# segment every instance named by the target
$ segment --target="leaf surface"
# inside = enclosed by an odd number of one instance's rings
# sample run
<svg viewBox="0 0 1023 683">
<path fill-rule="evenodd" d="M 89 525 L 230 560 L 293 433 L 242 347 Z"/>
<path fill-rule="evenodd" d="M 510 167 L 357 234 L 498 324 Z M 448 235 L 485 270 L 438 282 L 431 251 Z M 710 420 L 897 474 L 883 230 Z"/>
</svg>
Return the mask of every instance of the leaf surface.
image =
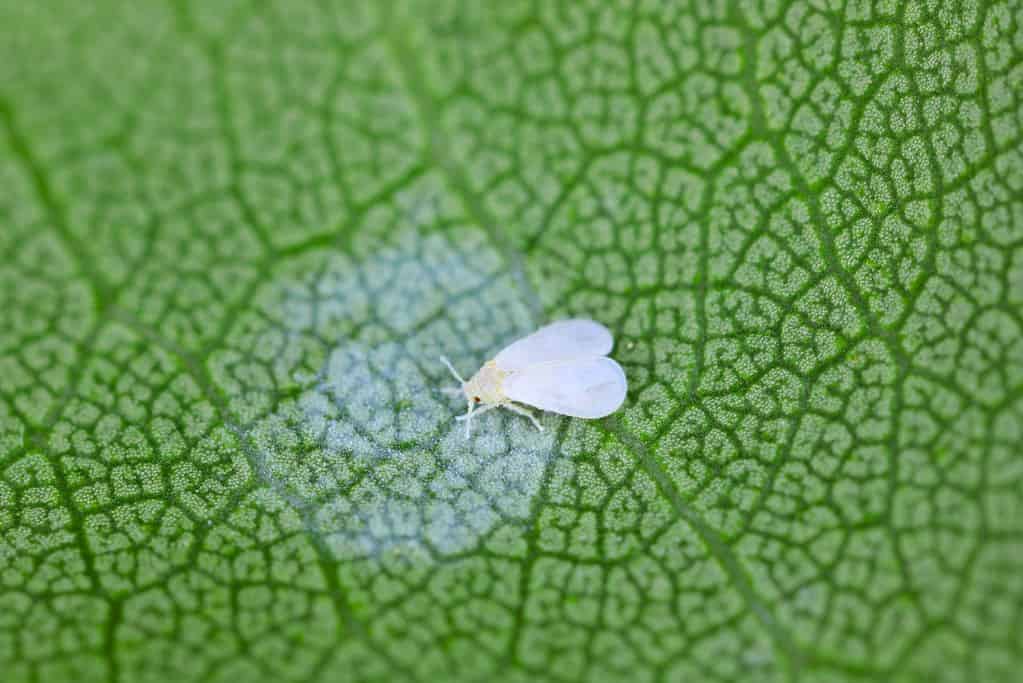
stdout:
<svg viewBox="0 0 1023 683">
<path fill-rule="evenodd" d="M 1009 2 L 446 2 L 0 2 L 0 431 L 0 670 L 5 681 L 739 681 L 1015 681 L 1023 663 L 1023 32 L 1023 5 Z M 623 410 L 599 422 L 543 415 L 544 433 L 503 410 L 482 415 L 465 441 L 441 353 L 467 376 L 507 344 L 553 319 L 591 317 L 611 328 L 630 389 Z"/>
</svg>

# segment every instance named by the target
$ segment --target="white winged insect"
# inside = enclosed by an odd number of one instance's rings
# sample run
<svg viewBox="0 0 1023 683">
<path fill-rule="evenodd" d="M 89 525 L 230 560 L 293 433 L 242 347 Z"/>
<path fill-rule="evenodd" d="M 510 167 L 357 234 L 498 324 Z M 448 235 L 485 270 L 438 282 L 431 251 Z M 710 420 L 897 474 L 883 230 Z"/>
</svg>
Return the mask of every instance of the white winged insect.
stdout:
<svg viewBox="0 0 1023 683">
<path fill-rule="evenodd" d="M 573 417 L 593 419 L 609 415 L 619 408 L 626 396 L 627 384 L 624 372 L 618 363 L 607 356 L 613 346 L 613 336 L 603 325 L 587 319 L 570 319 L 552 323 L 508 345 L 466 382 L 445 357 L 440 358 L 462 386 L 447 390 L 454 394 L 463 393 L 468 403 L 467 413 L 455 419 L 466 422 L 466 439 L 470 436 L 471 417 L 502 406 L 528 418 L 542 432 L 542 427 L 531 411 L 518 403 Z"/>
</svg>

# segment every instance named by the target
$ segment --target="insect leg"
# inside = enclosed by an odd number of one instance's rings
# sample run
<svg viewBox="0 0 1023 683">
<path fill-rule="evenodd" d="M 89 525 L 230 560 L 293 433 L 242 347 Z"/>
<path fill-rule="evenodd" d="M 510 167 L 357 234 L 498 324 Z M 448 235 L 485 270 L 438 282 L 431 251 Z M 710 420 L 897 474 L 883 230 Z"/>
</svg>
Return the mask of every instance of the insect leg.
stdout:
<svg viewBox="0 0 1023 683">
<path fill-rule="evenodd" d="M 543 428 L 531 411 L 516 404 L 509 402 L 501 404 L 501 405 L 513 412 L 528 418 L 539 431 L 544 431 Z"/>
<path fill-rule="evenodd" d="M 456 421 L 464 420 L 466 424 L 466 431 L 465 429 L 466 440 L 470 439 L 470 433 L 471 419 L 475 411 L 475 404 L 469 402 L 466 414 L 455 417 Z"/>
<path fill-rule="evenodd" d="M 489 404 L 480 408 L 473 410 L 469 413 L 455 417 L 459 421 L 466 420 L 471 415 L 479 415 L 500 406 L 502 404 Z"/>
<path fill-rule="evenodd" d="M 466 421 L 466 439 L 470 438 L 469 437 L 470 423 L 472 415 L 472 410 L 471 405 L 465 414 L 456 416 L 455 421 Z"/>
</svg>

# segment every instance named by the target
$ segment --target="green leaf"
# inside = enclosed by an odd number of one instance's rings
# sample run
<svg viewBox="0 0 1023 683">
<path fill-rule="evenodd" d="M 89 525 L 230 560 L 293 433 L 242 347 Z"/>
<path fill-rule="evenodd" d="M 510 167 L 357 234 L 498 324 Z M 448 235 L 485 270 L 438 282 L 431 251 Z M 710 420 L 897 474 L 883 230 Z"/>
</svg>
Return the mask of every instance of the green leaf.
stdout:
<svg viewBox="0 0 1023 683">
<path fill-rule="evenodd" d="M 264 681 L 795 681 L 1014 681 L 1023 662 L 1023 5 L 1007 2 L 646 1 L 70 2 L 0 2 L 0 573 L 0 670 L 5 683 Z M 566 315 L 596 318 L 612 329 L 631 390 L 619 414 L 594 422 L 543 415 L 544 432 L 504 410 L 481 416 L 466 442 L 441 353 L 469 374 L 514 338 Z"/>
</svg>

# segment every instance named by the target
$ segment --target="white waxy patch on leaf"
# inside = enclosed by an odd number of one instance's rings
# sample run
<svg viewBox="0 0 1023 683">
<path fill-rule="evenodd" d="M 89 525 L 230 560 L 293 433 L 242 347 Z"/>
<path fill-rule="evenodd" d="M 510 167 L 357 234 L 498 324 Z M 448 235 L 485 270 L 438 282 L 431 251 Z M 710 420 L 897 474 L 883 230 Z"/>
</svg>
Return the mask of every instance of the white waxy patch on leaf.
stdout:
<svg viewBox="0 0 1023 683">
<path fill-rule="evenodd" d="M 438 236 L 423 239 L 412 233 L 399 246 L 381 249 L 356 262 L 325 256 L 314 264 L 296 264 L 298 273 L 316 273 L 311 279 L 282 275 L 266 286 L 268 327 L 253 340 L 254 349 L 264 347 L 264 340 L 287 339 L 270 360 L 274 378 L 292 391 L 247 428 L 257 449 L 259 475 L 273 490 L 301 512 L 309 529 L 337 559 L 378 559 L 398 553 L 425 559 L 468 552 L 502 525 L 519 525 L 529 518 L 531 500 L 538 490 L 555 448 L 555 436 L 511 419 L 505 429 L 484 435 L 468 445 L 450 420 L 450 413 L 436 387 L 440 368 L 426 360 L 466 339 L 472 345 L 464 352 L 475 356 L 521 330 L 529 316 L 523 296 L 509 275 L 480 268 L 489 263 L 487 250 L 462 246 L 471 236 L 462 236 L 457 247 Z M 367 308 L 365 290 L 380 285 L 373 298 L 384 305 Z M 389 284 L 407 278 L 417 284 L 397 291 Z M 271 400 L 278 390 L 268 378 L 265 390 Z M 272 405 L 254 396 L 251 405 Z M 466 336 L 465 329 L 486 330 Z"/>
</svg>

